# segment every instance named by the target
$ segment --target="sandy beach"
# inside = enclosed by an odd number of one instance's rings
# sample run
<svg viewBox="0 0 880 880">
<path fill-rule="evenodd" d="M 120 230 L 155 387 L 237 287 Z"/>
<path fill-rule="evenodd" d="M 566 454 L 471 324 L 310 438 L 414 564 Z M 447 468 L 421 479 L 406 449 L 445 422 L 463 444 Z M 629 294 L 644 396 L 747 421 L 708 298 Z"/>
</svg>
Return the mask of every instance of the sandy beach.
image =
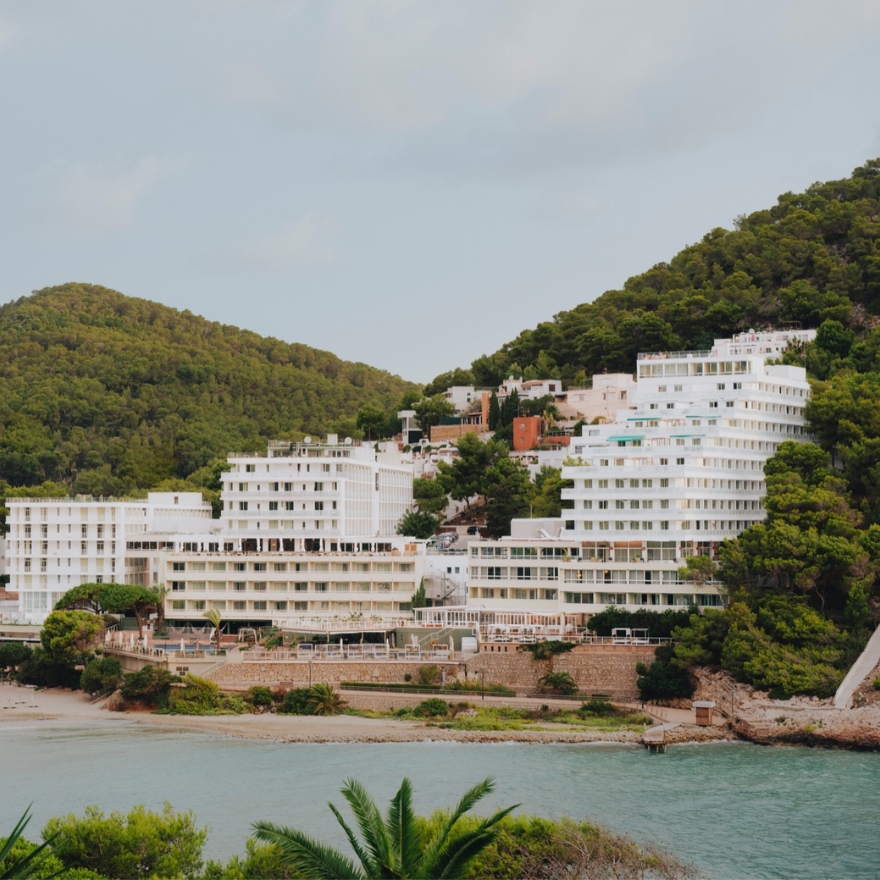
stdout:
<svg viewBox="0 0 880 880">
<path fill-rule="evenodd" d="M 0 687 L 0 732 L 5 724 L 61 727 L 78 726 L 143 726 L 176 731 L 280 742 L 416 742 L 420 741 L 578 743 L 593 742 L 640 743 L 640 734 L 628 731 L 608 732 L 564 729 L 509 731 L 464 731 L 429 727 L 418 722 L 395 719 L 373 719 L 347 715 L 329 717 L 260 715 L 220 716 L 182 716 L 158 715 L 147 712 L 108 712 L 105 699 L 93 702 L 84 693 L 55 689 L 40 690 L 3 683 Z M 688 738 L 695 740 L 724 738 L 723 731 L 693 728 Z"/>
</svg>

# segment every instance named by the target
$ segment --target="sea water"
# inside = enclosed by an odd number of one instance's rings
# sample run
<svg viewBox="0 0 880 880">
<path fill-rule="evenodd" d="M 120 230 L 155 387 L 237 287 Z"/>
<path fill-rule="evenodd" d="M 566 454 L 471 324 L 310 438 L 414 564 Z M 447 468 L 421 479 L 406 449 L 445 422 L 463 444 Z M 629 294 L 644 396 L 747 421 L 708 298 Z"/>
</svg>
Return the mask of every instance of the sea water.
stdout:
<svg viewBox="0 0 880 880">
<path fill-rule="evenodd" d="M 532 814 L 590 820 L 642 840 L 662 844 L 712 878 L 877 878 L 880 874 L 880 754 L 729 743 L 674 745 L 661 756 L 633 746 L 427 743 L 349 744 L 283 744 L 147 729 L 121 722 L 119 727 L 0 728 L 0 835 L 10 828 L 32 801 L 34 818 L 28 833 L 34 839 L 48 818 L 95 803 L 105 810 L 126 810 L 138 802 L 159 810 L 166 799 L 178 810 L 194 810 L 200 823 L 211 827 L 205 857 L 225 858 L 243 849 L 252 821 L 263 819 L 298 827 L 341 847 L 346 843 L 326 804 L 345 805 L 338 791 L 347 777 L 361 780 L 384 807 L 405 775 L 413 779 L 416 809 L 422 813 L 453 804 L 465 789 L 486 776 L 495 776 L 497 790 L 481 804 L 481 812 L 516 803 Z"/>
</svg>

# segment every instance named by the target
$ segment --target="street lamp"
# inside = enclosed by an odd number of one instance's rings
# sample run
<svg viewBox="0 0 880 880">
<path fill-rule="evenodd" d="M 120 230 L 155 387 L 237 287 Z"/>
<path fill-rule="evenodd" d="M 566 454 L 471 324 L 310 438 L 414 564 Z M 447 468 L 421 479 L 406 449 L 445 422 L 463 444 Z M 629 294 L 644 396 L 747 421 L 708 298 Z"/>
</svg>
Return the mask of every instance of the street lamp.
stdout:
<svg viewBox="0 0 880 880">
<path fill-rule="evenodd" d="M 485 672 L 484 670 L 480 672 L 481 678 L 481 701 L 485 701 Z"/>
</svg>

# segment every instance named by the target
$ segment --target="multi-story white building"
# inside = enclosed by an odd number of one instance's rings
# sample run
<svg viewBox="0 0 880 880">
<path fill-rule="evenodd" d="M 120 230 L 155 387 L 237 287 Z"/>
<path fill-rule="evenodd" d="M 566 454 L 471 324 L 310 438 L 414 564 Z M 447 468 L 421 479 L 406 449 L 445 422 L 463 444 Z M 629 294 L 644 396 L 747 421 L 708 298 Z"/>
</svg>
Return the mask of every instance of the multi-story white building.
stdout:
<svg viewBox="0 0 880 880">
<path fill-rule="evenodd" d="M 559 521 L 542 523 L 543 537 L 528 535 L 528 520 L 518 526 L 523 540 L 484 541 L 471 545 L 468 585 L 469 602 L 491 608 L 595 613 L 610 605 L 653 607 L 721 604 L 719 585 L 682 582 L 677 573 L 687 557 L 705 554 L 715 557 L 720 543 L 763 519 L 764 464 L 784 440 L 810 441 L 804 423 L 804 408 L 810 393 L 804 368 L 766 363 L 767 359 L 780 356 L 790 343 L 812 339 L 816 331 L 788 331 L 776 333 L 751 333 L 716 342 L 710 351 L 640 354 L 636 390 L 613 424 L 584 426 L 582 436 L 572 440 L 569 464 L 563 467 L 563 476 L 574 484 L 562 494 L 572 506 Z"/>
<path fill-rule="evenodd" d="M 339 444 L 335 435 L 330 435 L 325 443 L 270 442 L 266 455 L 231 454 L 228 459 L 232 467 L 223 476 L 223 510 L 221 516 L 221 530 L 224 535 L 242 537 L 252 542 L 253 549 L 317 549 L 326 538 L 343 536 L 350 538 L 394 534 L 400 519 L 412 506 L 413 459 L 396 451 L 394 444 L 381 444 L 377 453 L 372 445 L 348 441 Z"/>
<path fill-rule="evenodd" d="M 211 520 L 211 508 L 199 493 L 150 493 L 147 500 L 9 499 L 7 555 L 11 592 L 19 592 L 19 616 L 27 622 L 41 622 L 67 590 L 82 583 L 123 582 L 149 587 L 164 583 L 169 589 L 166 611 L 168 619 L 193 620 L 207 608 L 224 606 L 228 620 L 279 622 L 286 614 L 398 614 L 404 611 L 424 572 L 424 550 L 394 535 L 401 516 L 412 508 L 413 462 L 396 451 L 396 446 L 340 442 L 331 434 L 325 443 L 270 442 L 266 456 L 230 454 L 231 470 L 223 476 L 223 510 L 220 520 Z M 326 577 L 286 579 L 243 576 L 258 571 L 282 572 L 277 566 L 292 566 L 291 572 L 329 572 Z M 198 570 L 212 573 L 204 578 L 190 576 Z M 352 571 L 348 579 L 335 573 Z"/>
<path fill-rule="evenodd" d="M 166 617 L 174 622 L 199 621 L 207 609 L 217 609 L 225 619 L 254 624 L 284 626 L 305 618 L 354 617 L 396 618 L 410 614 L 412 597 L 424 576 L 425 546 L 402 538 L 386 538 L 379 540 L 355 542 L 328 540 L 322 552 L 284 551 L 245 552 L 233 551 L 204 552 L 177 550 L 164 556 L 165 572 L 164 581 L 169 590 L 166 602 Z"/>
<path fill-rule="evenodd" d="M 211 508 L 199 493 L 149 493 L 147 500 L 96 500 L 89 498 L 30 499 L 26 498 L 8 498 L 6 558 L 10 581 L 10 591 L 19 593 L 19 615 L 25 622 L 40 623 L 66 591 L 83 583 L 128 582 L 126 543 L 136 535 L 158 531 L 177 531 L 207 529 L 211 521 Z"/>
</svg>

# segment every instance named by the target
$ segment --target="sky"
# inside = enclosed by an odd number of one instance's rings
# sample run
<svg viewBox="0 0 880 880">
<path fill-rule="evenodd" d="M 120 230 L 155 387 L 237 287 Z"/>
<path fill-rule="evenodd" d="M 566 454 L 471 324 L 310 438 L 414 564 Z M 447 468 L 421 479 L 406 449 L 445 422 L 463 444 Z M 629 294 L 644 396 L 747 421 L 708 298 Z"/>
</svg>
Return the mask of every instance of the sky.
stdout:
<svg viewBox="0 0 880 880">
<path fill-rule="evenodd" d="M 880 4 L 874 0 L 728 0 L 632 0 L 628 2 L 475 0 L 337 0 L 153 0 L 149 3 L 3 0 L 0 17 L 0 303 L 67 280 L 99 284 L 291 342 L 303 343 L 422 382 L 498 348 L 523 330 L 616 287 L 737 216 L 771 206 L 779 194 L 843 176 L 880 153 Z"/>
</svg>

